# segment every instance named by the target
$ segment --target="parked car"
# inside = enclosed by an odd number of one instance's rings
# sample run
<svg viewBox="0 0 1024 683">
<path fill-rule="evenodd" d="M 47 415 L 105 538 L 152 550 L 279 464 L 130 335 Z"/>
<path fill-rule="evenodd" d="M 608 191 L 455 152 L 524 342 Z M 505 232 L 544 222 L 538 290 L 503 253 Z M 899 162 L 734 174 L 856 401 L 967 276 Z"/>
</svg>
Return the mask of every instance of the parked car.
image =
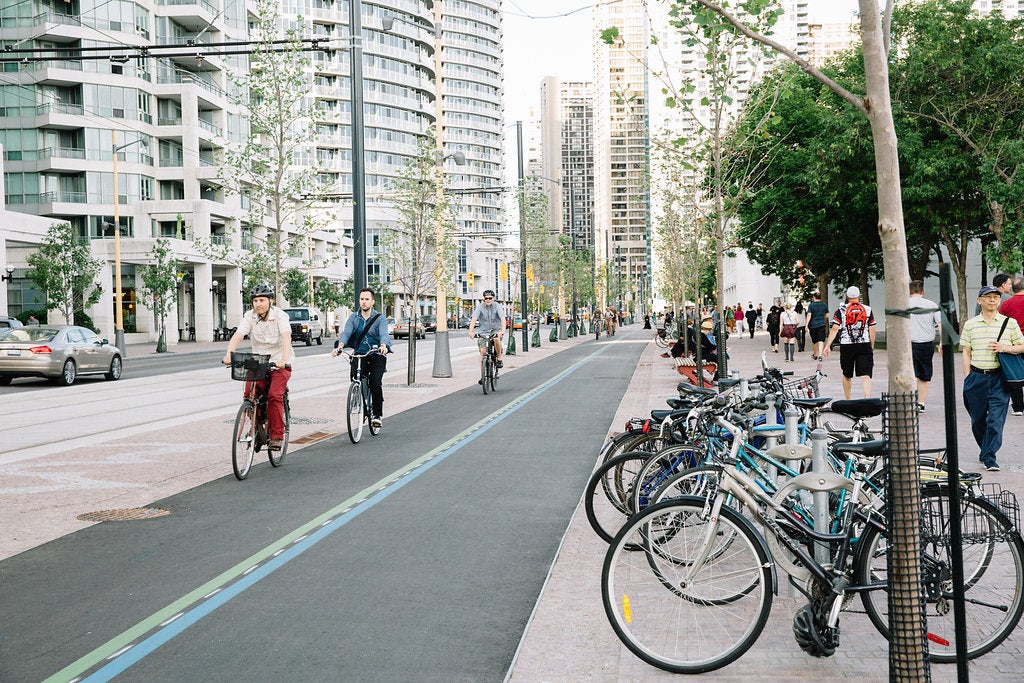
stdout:
<svg viewBox="0 0 1024 683">
<path fill-rule="evenodd" d="M 323 344 L 324 334 L 324 328 L 316 309 L 304 307 L 285 308 L 290 320 L 292 342 L 300 341 L 304 342 L 306 346 L 310 346 L 314 340 L 319 345 Z"/>
<path fill-rule="evenodd" d="M 457 323 L 457 327 L 461 329 L 468 329 L 471 317 L 467 315 L 465 315 L 458 318 Z"/>
<path fill-rule="evenodd" d="M 508 318 L 505 319 L 505 329 L 509 329 L 510 324 L 514 330 L 522 330 L 523 321 L 522 316 L 517 315 L 511 320 Z"/>
<path fill-rule="evenodd" d="M 123 362 L 118 349 L 89 329 L 76 326 L 47 326 L 12 328 L 0 342 L 0 385 L 9 385 L 14 378 L 30 376 L 45 377 L 55 384 L 72 385 L 78 375 L 102 374 L 109 380 L 118 380 L 122 374 Z"/>
<path fill-rule="evenodd" d="M 408 338 L 410 335 L 411 320 L 405 319 L 395 324 L 394 329 L 391 335 L 394 339 L 403 338 Z M 421 320 L 417 319 L 415 333 L 416 338 L 425 338 L 425 328 Z"/>
<path fill-rule="evenodd" d="M 420 318 L 422 322 L 426 332 L 432 332 L 436 333 L 437 329 L 437 324 L 436 317 L 432 315 L 425 315 Z"/>
<path fill-rule="evenodd" d="M 394 330 L 397 323 L 396 322 L 395 318 L 391 317 L 387 318 L 388 329 L 388 333 L 390 337 L 394 338 Z"/>
</svg>

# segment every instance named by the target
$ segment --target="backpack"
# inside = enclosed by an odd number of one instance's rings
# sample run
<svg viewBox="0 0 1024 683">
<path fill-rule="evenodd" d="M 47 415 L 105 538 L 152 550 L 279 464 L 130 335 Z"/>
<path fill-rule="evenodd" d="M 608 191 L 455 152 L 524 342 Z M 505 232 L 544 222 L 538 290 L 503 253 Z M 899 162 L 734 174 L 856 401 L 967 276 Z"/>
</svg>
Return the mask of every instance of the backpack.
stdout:
<svg viewBox="0 0 1024 683">
<path fill-rule="evenodd" d="M 857 342 L 868 324 L 867 308 L 859 302 L 852 302 L 847 305 L 845 315 L 845 319 L 844 323 L 851 341 Z"/>
</svg>

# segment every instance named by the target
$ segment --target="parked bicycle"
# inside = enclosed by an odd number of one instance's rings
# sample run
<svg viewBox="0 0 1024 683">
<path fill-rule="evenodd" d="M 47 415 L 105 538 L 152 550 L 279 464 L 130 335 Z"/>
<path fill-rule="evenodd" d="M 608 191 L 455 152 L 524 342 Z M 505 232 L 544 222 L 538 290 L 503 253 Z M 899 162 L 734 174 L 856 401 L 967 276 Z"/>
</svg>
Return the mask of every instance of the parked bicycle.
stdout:
<svg viewBox="0 0 1024 683">
<path fill-rule="evenodd" d="M 493 341 L 498 336 L 493 332 L 478 332 L 477 336 L 485 340 L 487 350 L 482 359 L 481 364 L 481 382 L 483 392 L 486 396 L 490 391 L 496 390 L 498 377 L 497 354 Z"/>
<path fill-rule="evenodd" d="M 360 441 L 364 425 L 368 425 L 370 434 L 375 435 L 380 433 L 381 427 L 375 425 L 371 419 L 372 413 L 372 400 L 368 376 L 363 373 L 364 358 L 379 353 L 375 350 L 365 354 L 355 354 L 348 350 L 341 350 L 340 353 L 350 360 L 357 360 L 354 372 L 352 376 L 346 400 L 346 419 L 348 434 L 352 443 L 356 444 Z"/>
<path fill-rule="evenodd" d="M 246 382 L 243 400 L 235 418 L 232 442 L 232 462 L 234 474 L 238 480 L 244 480 L 251 470 L 255 453 L 269 444 L 269 434 L 267 400 L 268 375 L 277 368 L 270 361 L 270 356 L 243 352 L 232 352 L 230 365 L 232 380 Z M 267 449 L 269 461 L 273 467 L 280 467 L 287 453 L 290 428 L 290 408 L 287 388 L 283 396 L 284 416 L 284 432 L 280 451 Z"/>
</svg>

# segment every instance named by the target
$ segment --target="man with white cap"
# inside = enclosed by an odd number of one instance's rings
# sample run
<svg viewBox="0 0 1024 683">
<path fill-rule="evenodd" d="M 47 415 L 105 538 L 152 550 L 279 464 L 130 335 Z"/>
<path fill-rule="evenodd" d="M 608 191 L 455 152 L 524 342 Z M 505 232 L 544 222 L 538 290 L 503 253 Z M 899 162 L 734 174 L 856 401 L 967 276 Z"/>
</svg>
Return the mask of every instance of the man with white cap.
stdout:
<svg viewBox="0 0 1024 683">
<path fill-rule="evenodd" d="M 877 325 L 870 307 L 860 302 L 861 293 L 858 287 L 850 286 L 846 292 L 846 302 L 840 306 L 832 317 L 831 329 L 823 351 L 825 358 L 830 355 L 832 344 L 838 334 L 840 347 L 840 364 L 842 369 L 844 394 L 848 401 L 851 397 L 851 382 L 855 375 L 861 379 L 864 398 L 870 397 L 871 391 L 871 379 L 873 371 L 873 352 Z"/>
</svg>

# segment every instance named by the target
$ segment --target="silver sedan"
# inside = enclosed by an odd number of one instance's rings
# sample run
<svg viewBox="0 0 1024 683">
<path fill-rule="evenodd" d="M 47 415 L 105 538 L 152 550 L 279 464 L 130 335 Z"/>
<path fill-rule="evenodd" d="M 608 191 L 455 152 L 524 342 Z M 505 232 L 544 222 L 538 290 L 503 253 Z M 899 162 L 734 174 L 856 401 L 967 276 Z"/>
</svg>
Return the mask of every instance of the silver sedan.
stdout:
<svg viewBox="0 0 1024 683">
<path fill-rule="evenodd" d="M 75 326 L 47 326 L 20 327 L 12 330 L 0 340 L 0 385 L 9 385 L 14 378 L 27 376 L 44 377 L 56 384 L 72 385 L 78 375 L 102 374 L 109 380 L 118 380 L 122 373 L 122 358 L 117 348 L 87 328 Z"/>
</svg>

